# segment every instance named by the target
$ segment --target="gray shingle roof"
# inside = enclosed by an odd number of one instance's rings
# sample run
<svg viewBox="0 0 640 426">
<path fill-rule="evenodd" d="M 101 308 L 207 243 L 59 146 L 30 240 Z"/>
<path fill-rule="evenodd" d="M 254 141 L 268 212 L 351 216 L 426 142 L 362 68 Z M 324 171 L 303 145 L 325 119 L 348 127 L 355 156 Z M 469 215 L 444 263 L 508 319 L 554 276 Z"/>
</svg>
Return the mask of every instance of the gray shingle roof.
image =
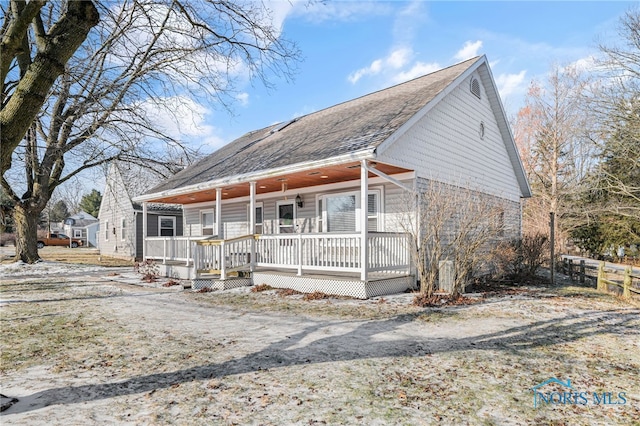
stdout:
<svg viewBox="0 0 640 426">
<path fill-rule="evenodd" d="M 398 85 L 303 116 L 293 121 L 278 124 L 247 133 L 182 171 L 146 193 L 156 193 L 232 176 L 325 159 L 351 153 L 375 149 L 480 58 L 477 57 Z"/>
</svg>

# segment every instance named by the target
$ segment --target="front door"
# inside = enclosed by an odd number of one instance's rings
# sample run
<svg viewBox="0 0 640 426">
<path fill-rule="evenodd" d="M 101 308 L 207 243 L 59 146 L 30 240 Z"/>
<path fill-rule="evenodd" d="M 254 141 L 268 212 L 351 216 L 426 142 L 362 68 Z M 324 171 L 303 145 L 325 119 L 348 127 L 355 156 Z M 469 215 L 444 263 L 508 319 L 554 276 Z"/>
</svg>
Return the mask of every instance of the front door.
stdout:
<svg viewBox="0 0 640 426">
<path fill-rule="evenodd" d="M 295 206 L 293 201 L 279 201 L 277 204 L 277 233 L 295 233 Z"/>
</svg>

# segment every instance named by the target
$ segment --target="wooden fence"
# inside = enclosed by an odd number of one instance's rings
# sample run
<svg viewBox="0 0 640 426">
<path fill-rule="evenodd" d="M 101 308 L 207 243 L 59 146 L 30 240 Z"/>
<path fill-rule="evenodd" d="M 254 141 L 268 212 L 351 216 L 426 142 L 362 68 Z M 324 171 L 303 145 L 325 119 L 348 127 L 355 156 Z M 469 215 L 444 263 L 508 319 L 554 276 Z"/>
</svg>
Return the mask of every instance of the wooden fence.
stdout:
<svg viewBox="0 0 640 426">
<path fill-rule="evenodd" d="M 631 298 L 632 294 L 640 295 L 640 286 L 633 284 L 640 283 L 640 275 L 634 274 L 631 266 L 626 266 L 623 272 L 618 269 L 607 268 L 605 262 L 601 261 L 598 266 L 592 265 L 587 265 L 583 259 L 576 263 L 571 259 L 564 258 L 561 264 L 561 269 L 564 274 L 569 276 L 570 280 L 573 282 L 577 280 L 581 283 L 585 283 L 587 279 L 595 283 L 598 290 L 605 291 L 610 291 L 609 286 L 613 286 L 622 290 L 622 296 L 625 298 Z"/>
</svg>

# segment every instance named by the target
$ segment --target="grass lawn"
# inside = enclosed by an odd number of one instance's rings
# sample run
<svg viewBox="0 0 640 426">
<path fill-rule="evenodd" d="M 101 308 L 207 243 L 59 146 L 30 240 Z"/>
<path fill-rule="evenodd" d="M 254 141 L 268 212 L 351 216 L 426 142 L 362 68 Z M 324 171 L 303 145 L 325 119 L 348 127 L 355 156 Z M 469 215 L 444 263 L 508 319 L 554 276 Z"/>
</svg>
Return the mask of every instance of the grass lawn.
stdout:
<svg viewBox="0 0 640 426">
<path fill-rule="evenodd" d="M 411 294 L 362 301 L 345 299 L 304 300 L 300 295 L 282 297 L 274 291 L 255 293 L 246 288 L 222 292 L 199 293 L 133 286 L 93 271 L 83 276 L 5 277 L 0 284 L 1 344 L 0 376 L 4 393 L 21 399 L 0 416 L 1 424 L 274 424 L 411 424 L 577 424 L 640 425 L 640 310 L 638 306 L 585 287 L 563 285 L 552 288 L 540 285 L 488 293 L 471 305 L 419 308 L 410 304 Z M 552 377 L 571 382 L 573 392 L 586 392 L 588 404 L 543 404 L 535 409 L 533 387 Z M 607 403 L 594 404 L 593 394 L 611 393 Z M 543 389 L 546 393 L 567 391 L 553 383 Z M 626 403 L 621 405 L 620 392 L 624 392 Z"/>
</svg>

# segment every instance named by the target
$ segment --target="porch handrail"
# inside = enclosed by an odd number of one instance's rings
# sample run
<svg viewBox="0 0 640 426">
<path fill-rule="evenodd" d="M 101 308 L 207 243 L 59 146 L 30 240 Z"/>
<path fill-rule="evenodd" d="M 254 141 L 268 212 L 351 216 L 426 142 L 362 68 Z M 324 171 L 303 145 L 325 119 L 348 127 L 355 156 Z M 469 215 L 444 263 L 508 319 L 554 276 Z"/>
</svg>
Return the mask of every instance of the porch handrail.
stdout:
<svg viewBox="0 0 640 426">
<path fill-rule="evenodd" d="M 255 238 L 257 237 L 252 234 L 248 234 L 250 235 L 246 235 L 238 237 L 227 239 L 204 239 L 197 242 L 198 245 L 222 245 L 223 243 L 227 244 L 230 243 L 237 241 L 241 241 L 247 239 Z"/>
<path fill-rule="evenodd" d="M 196 242 L 194 253 L 194 262 L 195 268 L 198 274 L 205 273 L 219 274 L 222 280 L 226 279 L 229 272 L 237 271 L 248 268 L 252 269 L 253 261 L 253 257 L 255 238 L 253 234 L 243 236 L 229 239 L 201 240 Z"/>
</svg>

